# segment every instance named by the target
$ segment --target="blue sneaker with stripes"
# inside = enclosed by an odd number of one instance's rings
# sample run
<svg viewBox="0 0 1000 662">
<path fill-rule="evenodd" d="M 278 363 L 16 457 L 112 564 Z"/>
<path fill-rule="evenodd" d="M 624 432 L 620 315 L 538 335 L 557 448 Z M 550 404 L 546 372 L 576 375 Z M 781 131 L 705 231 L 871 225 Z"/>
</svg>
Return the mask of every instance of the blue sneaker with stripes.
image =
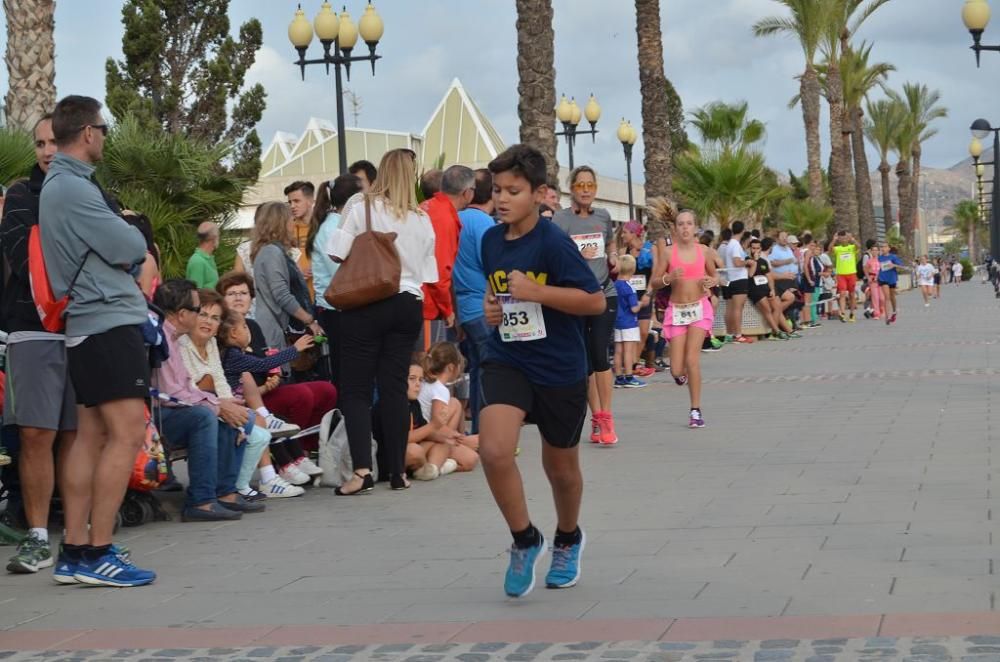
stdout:
<svg viewBox="0 0 1000 662">
<path fill-rule="evenodd" d="M 60 552 L 57 559 L 53 573 L 53 578 L 56 583 L 63 584 L 79 584 L 80 582 L 74 577 L 78 569 L 78 564 L 67 557 L 61 550 L 60 545 Z"/>
<path fill-rule="evenodd" d="M 85 584 L 118 587 L 131 587 L 144 585 L 152 583 L 156 578 L 155 572 L 139 568 L 132 564 L 128 558 L 110 551 L 93 562 L 83 561 L 79 563 L 73 576 L 77 581 Z"/>
</svg>

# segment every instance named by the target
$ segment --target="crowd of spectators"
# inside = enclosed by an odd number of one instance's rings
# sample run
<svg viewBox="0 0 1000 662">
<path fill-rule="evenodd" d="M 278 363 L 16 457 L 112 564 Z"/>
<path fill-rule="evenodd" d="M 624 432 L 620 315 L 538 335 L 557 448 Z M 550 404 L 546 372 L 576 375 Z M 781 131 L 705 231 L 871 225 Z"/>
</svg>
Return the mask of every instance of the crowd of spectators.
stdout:
<svg viewBox="0 0 1000 662">
<path fill-rule="evenodd" d="M 6 438 L 19 440 L 16 467 L 2 479 L 28 533 L 6 568 L 26 574 L 54 565 L 57 582 L 132 586 L 153 582 L 156 573 L 136 567 L 111 537 L 134 459 L 145 437 L 148 407 L 169 451 L 186 450 L 186 487 L 172 475 L 163 488 L 185 490 L 182 521 L 229 521 L 262 511 L 272 499 L 301 496 L 322 470 L 314 460 L 317 426 L 334 407 L 342 411 L 353 475 L 335 490 L 341 496 L 371 493 L 379 478 L 395 490 L 477 468 L 481 370 L 491 333 L 482 305 L 488 289 L 480 245 L 495 221 L 493 175 L 461 165 L 424 172 L 417 187 L 416 155 L 406 148 L 387 151 L 378 167 L 361 160 L 333 181 L 291 183 L 283 199 L 258 206 L 249 239 L 238 244 L 232 269 L 216 263 L 221 228 L 208 220 L 197 227 L 198 247 L 187 262 L 185 278 L 162 278 L 152 225 L 141 214 L 123 209 L 92 178 L 107 131 L 96 100 L 69 96 L 35 127 L 37 164 L 30 178 L 8 190 L 0 235 L 7 276 L 0 305 L 7 344 Z M 663 327 L 669 296 L 667 258 L 674 218 L 617 223 L 597 205 L 597 173 L 584 165 L 570 173 L 570 205 L 562 209 L 558 182 L 551 182 L 539 212 L 572 238 L 607 298 L 605 312 L 585 319 L 592 443 L 615 445 L 612 389 L 644 387 L 646 378 L 668 368 Z M 854 323 L 857 297 L 865 289 L 883 297 L 865 296 L 868 316 L 894 321 L 896 271 L 904 266 L 888 246 L 862 248 L 844 231 L 825 243 L 779 231 L 767 237 L 737 221 L 719 235 L 698 229 L 695 250 L 716 266 L 720 285 L 705 294 L 713 309 L 724 299 L 726 333 L 699 338 L 702 352 L 718 351 L 725 344 L 754 342 L 741 328 L 748 297 L 767 327 L 765 337 L 788 340 L 830 318 Z M 386 299 L 340 311 L 323 296 L 364 232 L 392 233 L 401 268 L 398 290 Z M 68 297 L 64 328 L 49 328 L 40 317 L 28 236 L 38 226 L 53 297 Z M 48 543 L 48 519 L 57 477 L 65 520 L 63 540 L 54 558 Z"/>
</svg>

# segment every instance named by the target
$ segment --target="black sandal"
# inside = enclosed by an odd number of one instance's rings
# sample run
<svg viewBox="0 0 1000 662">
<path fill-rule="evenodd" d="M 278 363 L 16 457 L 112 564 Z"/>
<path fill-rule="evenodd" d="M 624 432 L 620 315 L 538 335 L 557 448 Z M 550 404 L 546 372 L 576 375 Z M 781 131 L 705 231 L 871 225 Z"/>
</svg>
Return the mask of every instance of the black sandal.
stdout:
<svg viewBox="0 0 1000 662">
<path fill-rule="evenodd" d="M 397 491 L 409 489 L 411 484 L 406 478 L 405 474 L 390 474 L 390 486 L 392 490 Z"/>
<path fill-rule="evenodd" d="M 350 496 L 371 493 L 374 489 L 374 479 L 372 474 L 370 473 L 363 475 L 357 472 L 353 472 L 355 476 L 362 478 L 362 485 L 358 490 L 351 492 L 344 492 L 341 485 L 335 488 L 335 494 L 339 496 Z"/>
</svg>

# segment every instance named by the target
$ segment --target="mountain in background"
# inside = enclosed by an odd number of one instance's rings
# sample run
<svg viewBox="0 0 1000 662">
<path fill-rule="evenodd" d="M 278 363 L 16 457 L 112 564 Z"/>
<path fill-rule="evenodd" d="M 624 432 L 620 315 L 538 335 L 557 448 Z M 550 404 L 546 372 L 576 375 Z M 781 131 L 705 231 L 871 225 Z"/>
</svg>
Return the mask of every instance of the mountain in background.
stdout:
<svg viewBox="0 0 1000 662">
<path fill-rule="evenodd" d="M 921 173 L 921 183 L 919 197 L 919 206 L 928 225 L 932 229 L 936 226 L 949 226 L 953 224 L 952 213 L 955 206 L 963 200 L 973 198 L 976 179 L 971 157 L 946 169 L 940 169 L 923 167 Z M 894 168 L 890 173 L 890 186 L 894 217 L 898 215 L 897 180 Z M 873 194 L 876 207 L 881 206 L 881 175 L 876 170 L 872 175 Z M 992 161 L 992 149 L 982 155 L 981 160 Z"/>
</svg>

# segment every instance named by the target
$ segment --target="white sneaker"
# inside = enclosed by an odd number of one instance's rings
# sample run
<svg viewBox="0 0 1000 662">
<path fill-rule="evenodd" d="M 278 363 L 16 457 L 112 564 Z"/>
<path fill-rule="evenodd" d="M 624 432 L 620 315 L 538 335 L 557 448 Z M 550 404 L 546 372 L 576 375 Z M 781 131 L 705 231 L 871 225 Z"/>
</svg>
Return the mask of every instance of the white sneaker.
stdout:
<svg viewBox="0 0 1000 662">
<path fill-rule="evenodd" d="M 289 483 L 293 485 L 299 486 L 307 484 L 311 482 L 309 475 L 301 471 L 293 464 L 289 464 L 280 471 L 278 472 L 280 477 Z"/>
<path fill-rule="evenodd" d="M 271 434 L 273 439 L 277 439 L 289 437 L 301 431 L 300 426 L 286 422 L 270 414 L 265 420 L 266 424 L 266 428 Z"/>
<path fill-rule="evenodd" d="M 312 477 L 315 477 L 323 474 L 323 470 L 305 455 L 295 462 L 295 466 L 302 472 Z"/>
<path fill-rule="evenodd" d="M 442 476 L 450 474 L 456 471 L 458 467 L 457 463 L 454 459 L 448 458 L 450 459 L 445 460 L 440 469 L 440 475 Z"/>
<path fill-rule="evenodd" d="M 258 491 L 264 494 L 269 498 L 286 498 L 300 496 L 306 492 L 303 488 L 291 484 L 278 475 L 274 479 L 268 482 L 261 482 L 258 487 Z"/>
<path fill-rule="evenodd" d="M 429 481 L 437 479 L 439 476 L 439 471 L 437 466 L 430 463 L 427 463 L 413 473 L 413 479 L 424 481 Z"/>
</svg>

